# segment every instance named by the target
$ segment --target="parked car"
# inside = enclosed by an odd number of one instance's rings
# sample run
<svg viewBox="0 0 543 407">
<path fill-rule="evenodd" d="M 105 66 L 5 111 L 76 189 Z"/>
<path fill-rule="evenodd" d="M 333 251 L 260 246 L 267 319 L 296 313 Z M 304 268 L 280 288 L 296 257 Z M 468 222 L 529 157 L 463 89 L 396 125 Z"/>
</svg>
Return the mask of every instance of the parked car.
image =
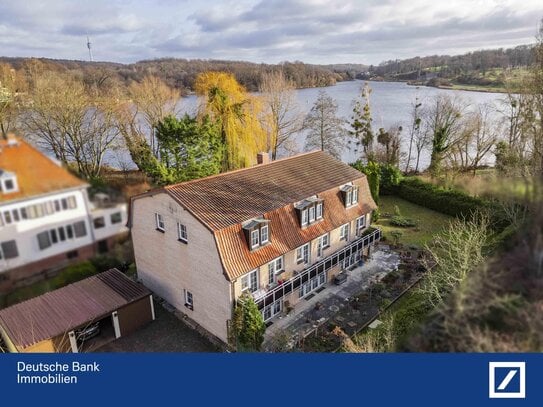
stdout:
<svg viewBox="0 0 543 407">
<path fill-rule="evenodd" d="M 98 322 L 91 324 L 78 330 L 76 330 L 75 334 L 78 341 L 82 342 L 94 337 L 100 334 L 100 324 L 101 323 Z"/>
</svg>

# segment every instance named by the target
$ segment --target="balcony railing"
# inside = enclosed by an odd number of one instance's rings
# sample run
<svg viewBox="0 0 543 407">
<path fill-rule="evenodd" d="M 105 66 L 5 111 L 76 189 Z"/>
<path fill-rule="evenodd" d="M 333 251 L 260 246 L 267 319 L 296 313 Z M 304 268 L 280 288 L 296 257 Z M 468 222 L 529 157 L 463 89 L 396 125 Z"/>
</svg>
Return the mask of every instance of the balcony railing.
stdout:
<svg viewBox="0 0 543 407">
<path fill-rule="evenodd" d="M 318 275 L 331 269 L 342 262 L 346 258 L 380 240 L 381 236 L 381 230 L 377 229 L 360 237 L 334 253 L 299 272 L 288 280 L 280 284 L 272 289 L 264 292 L 260 290 L 255 293 L 255 302 L 259 309 L 271 304 L 298 288 Z"/>
</svg>

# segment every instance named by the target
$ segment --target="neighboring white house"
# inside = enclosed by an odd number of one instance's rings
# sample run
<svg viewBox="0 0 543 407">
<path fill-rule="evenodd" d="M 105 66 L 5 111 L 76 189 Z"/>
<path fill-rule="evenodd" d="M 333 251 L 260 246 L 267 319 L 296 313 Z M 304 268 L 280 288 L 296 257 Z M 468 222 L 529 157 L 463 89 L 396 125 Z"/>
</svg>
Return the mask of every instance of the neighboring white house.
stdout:
<svg viewBox="0 0 543 407">
<path fill-rule="evenodd" d="M 88 184 L 74 176 L 24 141 L 11 136 L 6 140 L 0 141 L 0 291 L 7 291 L 18 281 L 30 278 L 37 274 L 56 270 L 74 261 L 86 259 L 100 252 L 106 252 L 119 234 L 126 233 L 126 204 L 111 204 L 104 198 L 97 203 L 90 202 L 87 193 Z"/>
<path fill-rule="evenodd" d="M 369 254 L 369 247 L 380 239 L 380 230 L 368 230 L 372 210 L 377 207 L 371 196 L 366 175 L 322 152 L 314 152 L 268 163 L 262 154 L 257 166 L 156 189 L 132 198 L 129 224 L 134 248 L 138 276 L 144 284 L 222 342 L 228 342 L 231 318 L 236 300 L 244 293 L 252 295 L 265 320 L 270 322 L 301 301 L 319 292 L 345 268 L 349 268 Z"/>
</svg>

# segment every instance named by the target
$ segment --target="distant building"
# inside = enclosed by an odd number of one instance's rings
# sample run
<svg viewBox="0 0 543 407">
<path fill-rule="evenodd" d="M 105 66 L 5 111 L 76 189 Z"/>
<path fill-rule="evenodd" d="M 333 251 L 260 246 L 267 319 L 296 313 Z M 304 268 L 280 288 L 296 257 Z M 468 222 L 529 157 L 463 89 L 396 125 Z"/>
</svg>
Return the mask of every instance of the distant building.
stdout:
<svg viewBox="0 0 543 407">
<path fill-rule="evenodd" d="M 228 342 L 231 318 L 236 301 L 244 292 L 252 295 L 265 320 L 270 322 L 305 298 L 318 292 L 344 269 L 352 266 L 367 256 L 371 245 L 379 240 L 381 231 L 368 229 L 375 204 L 371 196 L 366 176 L 323 152 L 314 152 L 268 163 L 267 156 L 260 154 L 258 166 L 160 188 L 132 198 L 130 225 L 139 279 L 148 287 L 221 341 Z"/>
<path fill-rule="evenodd" d="M 6 140 L 0 140 L 0 292 L 6 292 L 24 280 L 28 281 L 36 275 L 48 272 L 52 273 L 72 262 L 87 259 L 99 253 L 108 251 L 120 234 L 127 233 L 126 222 L 126 204 L 112 204 L 107 196 L 99 196 L 95 203 L 89 200 L 87 190 L 89 185 L 76 177 L 21 139 L 11 136 Z"/>
</svg>

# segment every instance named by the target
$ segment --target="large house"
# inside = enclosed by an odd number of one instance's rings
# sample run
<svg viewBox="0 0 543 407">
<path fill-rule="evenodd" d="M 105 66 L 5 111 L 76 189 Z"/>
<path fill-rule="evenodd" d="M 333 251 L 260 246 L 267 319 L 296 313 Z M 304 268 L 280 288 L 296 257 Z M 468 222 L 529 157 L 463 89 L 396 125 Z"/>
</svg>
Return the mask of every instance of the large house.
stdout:
<svg viewBox="0 0 543 407">
<path fill-rule="evenodd" d="M 229 335 L 229 326 L 236 300 L 245 292 L 252 295 L 265 320 L 269 321 L 328 283 L 345 268 L 350 267 L 367 255 L 370 245 L 379 239 L 379 230 L 369 230 L 371 212 L 376 208 L 365 175 L 322 152 L 315 152 L 267 163 L 267 155 L 259 154 L 259 165 L 249 168 L 160 188 L 132 198 L 129 225 L 131 229 L 138 275 L 144 284 L 214 336 L 227 343 Z"/>
<path fill-rule="evenodd" d="M 0 140 L 0 292 L 9 290 L 24 281 L 28 282 L 37 276 L 48 272 L 52 273 L 72 262 L 89 258 L 99 253 L 107 251 L 120 234 L 127 233 L 126 222 L 126 203 L 112 204 L 103 196 L 100 202 L 90 202 L 87 192 L 89 185 L 71 174 L 65 169 L 21 139 L 9 136 L 7 140 Z"/>
</svg>

